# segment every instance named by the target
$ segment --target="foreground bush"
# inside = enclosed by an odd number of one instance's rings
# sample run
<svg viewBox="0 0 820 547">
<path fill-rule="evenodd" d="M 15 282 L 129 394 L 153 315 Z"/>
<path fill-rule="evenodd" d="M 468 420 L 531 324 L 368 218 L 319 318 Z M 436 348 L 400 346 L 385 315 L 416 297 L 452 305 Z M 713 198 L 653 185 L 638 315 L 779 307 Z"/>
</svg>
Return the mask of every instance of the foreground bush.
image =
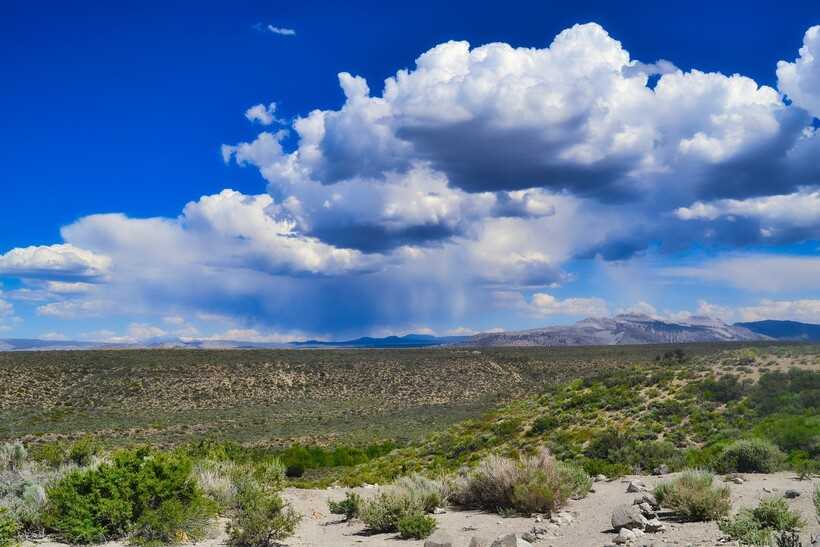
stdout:
<svg viewBox="0 0 820 547">
<path fill-rule="evenodd" d="M 735 472 L 746 473 L 770 473 L 778 470 L 785 460 L 784 454 L 774 445 L 766 441 L 758 439 L 736 441 L 725 448 L 716 461 L 714 466 L 718 472 L 725 473 Z"/>
<path fill-rule="evenodd" d="M 9 547 L 16 544 L 16 538 L 19 532 L 20 532 L 18 524 L 6 508 L 0 506 L 0 547 Z"/>
<path fill-rule="evenodd" d="M 72 471 L 48 488 L 44 520 L 46 527 L 72 543 L 88 543 L 129 536 L 136 541 L 171 543 L 202 536 L 208 520 L 216 511 L 215 504 L 206 498 L 191 476 L 191 464 L 188 459 L 174 454 L 157 452 L 144 448 L 114 453 L 111 463 L 102 463 L 98 467 Z"/>
<path fill-rule="evenodd" d="M 345 520 L 350 520 L 359 516 L 362 500 L 360 496 L 354 492 L 348 492 L 343 500 L 339 501 L 330 500 L 328 503 L 330 513 L 335 514 L 344 515 Z"/>
<path fill-rule="evenodd" d="M 435 519 L 428 515 L 420 513 L 404 515 L 398 522 L 398 529 L 400 536 L 405 539 L 423 539 L 431 535 L 437 525 Z"/>
<path fill-rule="evenodd" d="M 399 523 L 405 517 L 422 515 L 432 512 L 435 508 L 447 504 L 450 494 L 450 486 L 447 481 L 430 479 L 419 475 L 414 475 L 407 477 L 403 477 L 381 491 L 375 496 L 362 502 L 359 513 L 359 517 L 367 526 L 370 530 L 378 532 L 392 532 L 399 531 Z M 414 523 L 406 526 L 422 526 L 423 524 Z"/>
<path fill-rule="evenodd" d="M 720 530 L 732 538 L 744 544 L 759 545 L 769 545 L 775 532 L 797 532 L 806 524 L 800 515 L 790 510 L 784 499 L 780 498 L 768 498 L 761 501 L 757 508 L 751 509 L 743 509 L 732 519 L 722 520 L 719 524 Z"/>
<path fill-rule="evenodd" d="M 550 512 L 562 507 L 570 497 L 585 495 L 591 487 L 591 479 L 580 467 L 556 461 L 546 449 L 542 449 L 537 455 L 524 457 L 517 460 L 496 456 L 491 456 L 482 461 L 474 471 L 460 480 L 454 493 L 454 501 L 461 505 L 480 508 L 493 511 L 512 510 L 527 514 L 537 512 Z"/>
<path fill-rule="evenodd" d="M 661 505 L 670 509 L 686 519 L 696 521 L 706 521 L 717 520 L 728 515 L 731 508 L 729 487 L 713 487 L 714 476 L 707 471 L 691 470 L 683 473 L 678 477 L 670 481 L 666 481 L 658 485 L 655 490 L 655 496 Z"/>
<path fill-rule="evenodd" d="M 249 477 L 237 482 L 236 514 L 228 529 L 229 537 L 229 544 L 242 547 L 269 547 L 292 535 L 302 517 L 284 502 L 276 491 Z"/>
<path fill-rule="evenodd" d="M 409 515 L 420 514 L 424 512 L 420 499 L 412 496 L 405 492 L 392 489 L 388 489 L 379 493 L 372 498 L 365 501 L 361 508 L 359 517 L 371 531 L 384 533 L 398 531 L 398 524 L 401 519 Z"/>
</svg>

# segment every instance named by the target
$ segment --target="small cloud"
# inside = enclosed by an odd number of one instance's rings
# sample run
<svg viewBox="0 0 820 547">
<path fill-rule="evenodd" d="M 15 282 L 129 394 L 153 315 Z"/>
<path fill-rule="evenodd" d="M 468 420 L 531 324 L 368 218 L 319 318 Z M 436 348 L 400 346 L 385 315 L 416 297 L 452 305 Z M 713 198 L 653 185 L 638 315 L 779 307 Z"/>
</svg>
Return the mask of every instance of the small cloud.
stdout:
<svg viewBox="0 0 820 547">
<path fill-rule="evenodd" d="M 275 34 L 286 36 L 294 36 L 297 32 L 293 29 L 282 27 L 278 27 L 271 25 L 267 25 L 267 29 L 271 32 Z"/>
<path fill-rule="evenodd" d="M 274 102 L 266 106 L 262 104 L 255 105 L 246 110 L 245 116 L 249 121 L 258 123 L 265 126 L 275 123 L 283 123 L 284 121 L 276 117 L 277 104 Z"/>
</svg>

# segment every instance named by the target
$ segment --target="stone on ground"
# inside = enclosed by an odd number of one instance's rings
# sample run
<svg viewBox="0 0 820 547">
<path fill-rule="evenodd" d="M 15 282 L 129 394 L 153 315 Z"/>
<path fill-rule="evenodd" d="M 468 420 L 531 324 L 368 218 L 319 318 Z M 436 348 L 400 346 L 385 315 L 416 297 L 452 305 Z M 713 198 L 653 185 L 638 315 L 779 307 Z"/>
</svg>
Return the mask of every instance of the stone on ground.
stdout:
<svg viewBox="0 0 820 547">
<path fill-rule="evenodd" d="M 532 547 L 532 544 L 521 537 L 521 535 L 513 533 L 514 534 L 508 534 L 497 539 L 492 543 L 491 547 Z"/>
<path fill-rule="evenodd" d="M 442 531 L 435 531 L 425 542 L 423 547 L 454 547 L 453 538 L 446 533 Z"/>
<path fill-rule="evenodd" d="M 614 530 L 619 531 L 624 528 L 633 529 L 642 529 L 645 527 L 647 520 L 643 515 L 639 506 L 626 504 L 621 504 L 615 508 L 611 517 L 611 525 Z"/>
</svg>

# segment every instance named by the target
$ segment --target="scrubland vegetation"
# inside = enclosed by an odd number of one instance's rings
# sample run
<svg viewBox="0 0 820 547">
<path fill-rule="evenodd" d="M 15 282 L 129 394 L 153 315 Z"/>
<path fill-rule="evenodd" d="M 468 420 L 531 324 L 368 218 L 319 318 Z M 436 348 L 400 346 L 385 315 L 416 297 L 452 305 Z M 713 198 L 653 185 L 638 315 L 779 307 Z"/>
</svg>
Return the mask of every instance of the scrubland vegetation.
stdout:
<svg viewBox="0 0 820 547">
<path fill-rule="evenodd" d="M 394 532 L 405 538 L 424 538 L 436 530 L 436 509 L 447 505 L 521 515 L 553 513 L 588 493 L 595 475 L 685 471 L 654 490 L 658 502 L 684 520 L 716 520 L 726 535 L 754 545 L 800 530 L 807 516 L 793 514 L 781 499 L 766 500 L 733 516 L 728 487 L 717 484 L 713 474 L 766 473 L 788 468 L 804 479 L 816 475 L 820 458 L 820 350 L 815 346 L 787 346 L 692 353 L 667 350 L 591 370 L 562 368 L 555 382 L 545 381 L 547 367 L 533 366 L 532 355 L 517 366 L 537 368 L 528 378 L 543 377 L 531 395 L 516 395 L 512 401 L 418 439 L 370 438 L 368 443 L 288 444 L 278 441 L 241 444 L 226 438 L 192 439 L 164 449 L 139 443 L 119 449 L 123 439 L 94 434 L 50 441 L 50 437 L 27 434 L 24 443 L 13 441 L 0 446 L 0 546 L 11 545 L 19 538 L 50 535 L 72 543 L 91 543 L 118 538 L 141 544 L 179 543 L 205 536 L 219 515 L 228 520 L 228 540 L 235 545 L 273 545 L 292 534 L 301 518 L 279 495 L 286 485 L 306 486 L 386 484 L 365 497 L 352 492 L 331 501 L 328 510 L 348 520 L 359 519 L 373 532 Z M 7 394 L 2 407 L 5 413 L 29 412 L 9 409 Z M 814 499 L 820 513 L 819 491 Z"/>
</svg>

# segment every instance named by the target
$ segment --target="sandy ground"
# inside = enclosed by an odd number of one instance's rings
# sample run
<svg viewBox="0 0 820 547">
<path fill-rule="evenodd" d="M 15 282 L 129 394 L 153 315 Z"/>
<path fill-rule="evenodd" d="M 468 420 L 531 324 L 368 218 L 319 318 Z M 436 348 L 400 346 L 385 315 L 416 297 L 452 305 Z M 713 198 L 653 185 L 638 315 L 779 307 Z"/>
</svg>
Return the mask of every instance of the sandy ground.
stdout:
<svg viewBox="0 0 820 547">
<path fill-rule="evenodd" d="M 291 547 L 359 546 L 414 547 L 423 546 L 424 541 L 403 540 L 394 534 L 368 535 L 359 521 L 341 522 L 339 517 L 328 513 L 327 500 L 341 500 L 348 489 L 333 488 L 324 490 L 310 490 L 288 489 L 282 495 L 304 517 L 294 536 L 284 543 Z M 583 499 L 570 502 L 565 510 L 575 515 L 574 523 L 554 528 L 554 533 L 534 543 L 539 546 L 566 547 L 600 547 L 612 543 L 616 535 L 610 531 L 610 518 L 613 510 L 618 504 L 631 503 L 639 494 L 626 493 L 626 481 L 633 479 L 643 480 L 650 488 L 666 477 L 633 476 L 609 482 L 596 482 L 593 492 Z M 792 489 L 802 492 L 799 498 L 786 500 L 792 508 L 800 512 L 808 523 L 803 534 L 803 545 L 808 546 L 810 534 L 819 535 L 820 530 L 812 501 L 813 488 L 819 481 L 798 481 L 792 472 L 763 475 L 744 475 L 744 484 L 729 484 L 732 494 L 733 510 L 756 505 L 761 498 L 768 496 L 782 497 L 785 490 Z M 435 516 L 440 529 L 453 538 L 455 547 L 466 547 L 472 535 L 491 541 L 504 534 L 529 532 L 534 526 L 545 527 L 547 522 L 536 522 L 535 518 L 503 518 L 498 515 L 475 511 L 465 511 L 448 508 L 446 513 Z M 678 523 L 666 521 L 666 531 L 648 535 L 631 545 L 662 546 L 680 545 L 709 546 L 734 544 L 721 542 L 722 535 L 715 523 Z M 211 539 L 196 544 L 209 547 L 224 544 L 224 522 L 216 523 Z M 375 492 L 374 488 L 356 488 L 361 495 L 368 496 Z M 60 543 L 38 542 L 40 546 L 63 547 Z M 111 542 L 106 547 L 118 547 L 123 544 Z"/>
</svg>

